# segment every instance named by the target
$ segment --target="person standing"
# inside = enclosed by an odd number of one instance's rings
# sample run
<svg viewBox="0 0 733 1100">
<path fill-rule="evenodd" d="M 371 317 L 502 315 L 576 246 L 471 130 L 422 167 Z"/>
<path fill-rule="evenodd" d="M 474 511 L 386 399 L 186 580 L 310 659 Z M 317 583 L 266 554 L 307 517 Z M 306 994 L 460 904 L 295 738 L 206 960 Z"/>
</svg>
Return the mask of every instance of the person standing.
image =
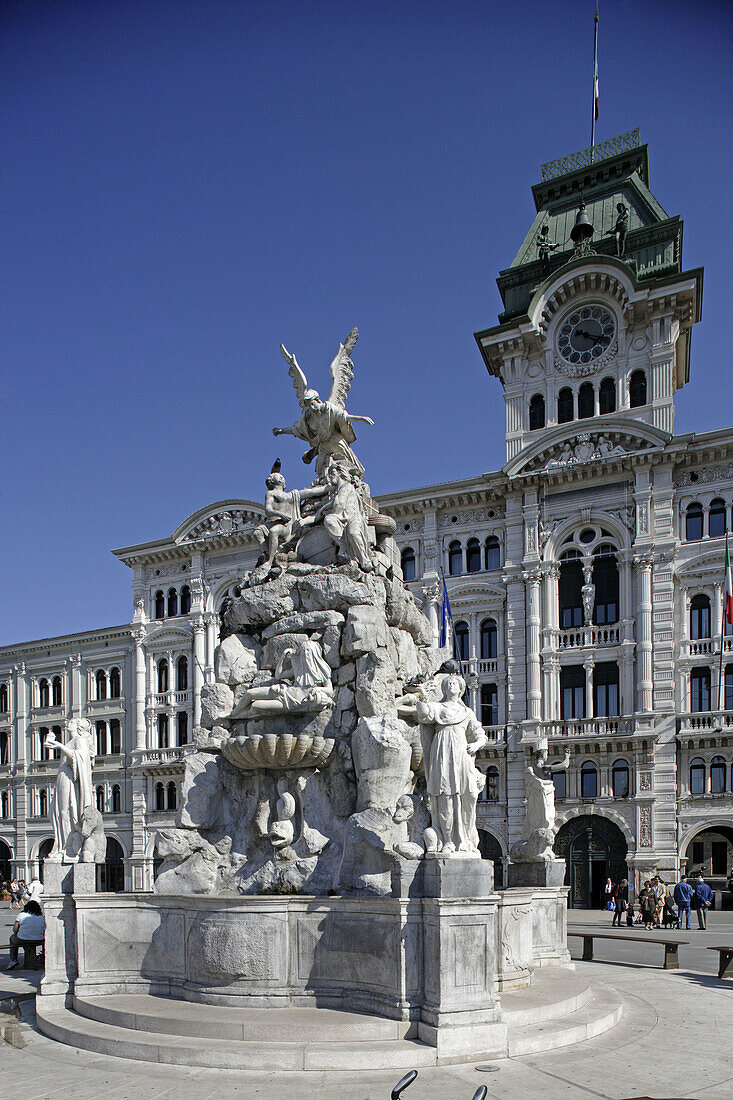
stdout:
<svg viewBox="0 0 733 1100">
<path fill-rule="evenodd" d="M 695 892 L 688 882 L 686 874 L 682 874 L 679 882 L 675 885 L 673 895 L 678 911 L 678 922 L 677 926 L 680 930 L 682 926 L 683 914 L 685 917 L 687 930 L 691 929 L 691 900 Z"/>
<path fill-rule="evenodd" d="M 13 877 L 10 883 L 10 893 L 11 897 L 10 906 L 11 910 L 16 907 L 20 908 L 20 900 L 19 885 L 17 877 Z"/>
<path fill-rule="evenodd" d="M 604 889 L 604 909 L 611 911 L 614 909 L 614 894 L 615 888 L 611 878 L 609 877 L 606 881 Z"/>
<path fill-rule="evenodd" d="M 615 894 L 615 906 L 612 926 L 617 925 L 621 928 L 621 919 L 626 910 L 628 902 L 628 880 L 622 879 L 617 888 Z"/>
<path fill-rule="evenodd" d="M 713 899 L 713 891 L 700 874 L 699 880 L 695 888 L 695 906 L 697 914 L 698 924 L 700 930 L 706 930 L 707 909 L 711 907 Z"/>
<path fill-rule="evenodd" d="M 643 888 L 639 895 L 639 899 L 643 924 L 645 929 L 650 930 L 653 925 L 656 907 L 656 898 L 650 881 L 645 881 Z"/>
</svg>

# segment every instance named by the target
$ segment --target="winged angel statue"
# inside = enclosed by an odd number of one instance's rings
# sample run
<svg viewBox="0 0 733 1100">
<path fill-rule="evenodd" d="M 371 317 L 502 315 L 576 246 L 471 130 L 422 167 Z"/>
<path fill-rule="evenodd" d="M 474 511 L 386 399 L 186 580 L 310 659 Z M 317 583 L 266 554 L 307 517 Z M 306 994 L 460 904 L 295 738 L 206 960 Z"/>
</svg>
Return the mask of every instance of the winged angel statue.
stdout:
<svg viewBox="0 0 733 1100">
<path fill-rule="evenodd" d="M 353 364 L 349 356 L 358 338 L 358 329 L 354 327 L 340 347 L 330 366 L 332 385 L 328 400 L 322 401 L 317 390 L 308 388 L 306 377 L 294 356 L 281 344 L 281 353 L 290 366 L 289 370 L 302 411 L 300 419 L 288 428 L 273 428 L 273 435 L 289 434 L 309 444 L 309 449 L 302 457 L 306 465 L 315 459 L 315 474 L 320 477 L 333 459 L 349 471 L 357 471 L 363 475 L 364 469 L 350 446 L 356 438 L 352 425 L 356 420 L 373 426 L 373 420 L 365 416 L 350 415 L 346 412 L 345 403 L 353 376 Z"/>
</svg>

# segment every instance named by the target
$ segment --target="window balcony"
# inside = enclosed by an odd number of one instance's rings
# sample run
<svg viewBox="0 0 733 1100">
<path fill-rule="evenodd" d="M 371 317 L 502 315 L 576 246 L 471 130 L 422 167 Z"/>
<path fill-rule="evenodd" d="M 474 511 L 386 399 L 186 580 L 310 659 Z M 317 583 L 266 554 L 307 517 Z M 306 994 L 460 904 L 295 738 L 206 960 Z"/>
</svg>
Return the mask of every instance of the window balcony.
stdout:
<svg viewBox="0 0 733 1100">
<path fill-rule="evenodd" d="M 196 750 L 192 743 L 180 746 L 172 746 L 165 748 L 144 749 L 135 751 L 133 755 L 135 766 L 145 768 L 155 773 L 157 769 L 168 771 L 172 765 L 177 766 L 182 766 L 185 758 Z"/>
<path fill-rule="evenodd" d="M 574 649 L 587 647 L 593 648 L 619 645 L 621 640 L 620 624 L 610 624 L 612 625 L 575 627 L 559 630 L 557 634 L 557 650 Z"/>
<path fill-rule="evenodd" d="M 193 695 L 191 690 L 184 691 L 170 691 L 159 693 L 155 693 L 148 696 L 148 705 L 160 707 L 175 706 L 186 706 L 192 703 Z"/>
<path fill-rule="evenodd" d="M 506 727 L 502 725 L 484 725 L 483 730 L 489 739 L 490 745 L 495 745 L 504 744 L 506 737 Z"/>
<path fill-rule="evenodd" d="M 635 732 L 634 719 L 618 717 L 598 717 L 598 718 L 552 721 L 542 723 L 542 730 L 544 735 L 551 739 L 562 740 L 585 737 L 607 737 L 630 736 Z"/>
<path fill-rule="evenodd" d="M 684 658 L 719 656 L 719 638 L 702 638 L 700 639 L 682 639 L 680 643 L 680 656 Z M 733 654 L 733 636 L 723 637 L 723 654 Z"/>
<path fill-rule="evenodd" d="M 87 705 L 88 715 L 95 718 L 109 715 L 116 716 L 125 713 L 126 710 L 124 697 L 120 696 L 109 698 L 88 700 Z"/>
<path fill-rule="evenodd" d="M 733 732 L 733 711 L 722 711 L 718 712 L 706 711 L 679 714 L 680 735 L 697 735 L 702 732 Z"/>
<path fill-rule="evenodd" d="M 464 669 L 468 675 L 494 675 L 499 674 L 500 658 L 496 657 L 488 659 L 483 659 L 472 657 L 463 660 Z"/>
</svg>

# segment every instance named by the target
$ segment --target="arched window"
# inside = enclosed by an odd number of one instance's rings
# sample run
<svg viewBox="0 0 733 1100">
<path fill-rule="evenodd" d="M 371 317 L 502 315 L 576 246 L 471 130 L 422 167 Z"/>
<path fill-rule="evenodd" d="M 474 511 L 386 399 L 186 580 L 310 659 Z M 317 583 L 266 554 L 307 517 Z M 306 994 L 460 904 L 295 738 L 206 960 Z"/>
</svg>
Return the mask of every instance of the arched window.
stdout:
<svg viewBox="0 0 733 1100">
<path fill-rule="evenodd" d="M 594 414 L 594 392 L 593 385 L 589 382 L 585 382 L 579 387 L 578 394 L 578 419 L 591 418 Z"/>
<path fill-rule="evenodd" d="M 163 590 L 159 590 L 155 592 L 154 603 L 154 618 L 158 620 L 165 618 L 165 600 Z"/>
<path fill-rule="evenodd" d="M 43 817 L 47 816 L 48 810 L 48 796 L 46 788 L 42 788 L 39 792 L 39 815 Z"/>
<path fill-rule="evenodd" d="M 692 670 L 690 677 L 690 704 L 692 712 L 709 712 L 711 699 L 710 696 L 710 685 L 711 681 L 710 670 L 707 668 L 697 668 Z"/>
<path fill-rule="evenodd" d="M 105 700 L 107 697 L 107 679 L 105 671 L 101 669 L 95 673 L 96 695 L 96 700 Z"/>
<path fill-rule="evenodd" d="M 498 649 L 498 631 L 496 622 L 492 619 L 487 619 L 481 622 L 480 635 L 480 655 L 482 660 L 492 659 L 497 657 Z"/>
<path fill-rule="evenodd" d="M 543 395 L 539 394 L 534 394 L 531 399 L 529 406 L 529 431 L 541 429 L 545 426 L 545 400 Z"/>
<path fill-rule="evenodd" d="M 169 689 L 169 668 L 167 659 L 162 658 L 158 661 L 157 668 L 157 689 L 158 693 L 166 693 Z"/>
<path fill-rule="evenodd" d="M 618 622 L 619 616 L 619 575 L 616 560 L 614 547 L 609 544 L 602 544 L 594 551 L 593 578 L 595 590 L 593 620 L 596 625 L 604 625 Z"/>
<path fill-rule="evenodd" d="M 177 788 L 175 783 L 171 781 L 167 786 L 167 806 L 168 810 L 175 810 L 177 807 Z"/>
<path fill-rule="evenodd" d="M 499 772 L 497 767 L 493 765 L 487 768 L 486 774 L 485 797 L 485 801 L 495 802 L 499 802 Z"/>
<path fill-rule="evenodd" d="M 62 706 L 62 682 L 60 676 L 53 677 L 52 686 L 52 706 Z"/>
<path fill-rule="evenodd" d="M 169 720 L 167 714 L 158 714 L 157 719 L 158 743 L 158 748 L 169 748 Z"/>
<path fill-rule="evenodd" d="M 616 386 L 614 378 L 606 377 L 601 381 L 599 389 L 599 410 L 600 414 L 606 414 L 615 412 L 616 408 Z"/>
<path fill-rule="evenodd" d="M 711 762 L 710 768 L 711 794 L 720 794 L 725 793 L 726 787 L 726 765 L 723 756 L 716 755 Z"/>
<path fill-rule="evenodd" d="M 449 544 L 448 553 L 449 575 L 458 575 L 462 573 L 463 569 L 463 555 L 461 543 L 458 541 L 454 541 Z"/>
<path fill-rule="evenodd" d="M 708 515 L 708 533 L 710 537 L 719 537 L 725 535 L 727 528 L 726 505 L 724 500 L 717 498 L 710 503 Z"/>
<path fill-rule="evenodd" d="M 103 720 L 96 721 L 96 755 L 101 756 L 107 755 L 107 729 L 106 724 Z"/>
<path fill-rule="evenodd" d="M 119 667 L 114 667 L 110 670 L 109 679 L 109 688 L 110 698 L 119 698 L 121 694 L 121 679 Z"/>
<path fill-rule="evenodd" d="M 560 672 L 561 716 L 562 720 L 571 720 L 585 717 L 585 672 L 582 665 L 562 667 Z"/>
<path fill-rule="evenodd" d="M 188 690 L 188 661 L 186 656 L 182 655 L 177 659 L 176 666 L 176 691 L 184 691 Z"/>
<path fill-rule="evenodd" d="M 178 596 L 176 588 L 170 588 L 168 592 L 167 605 L 167 611 L 168 617 L 176 617 L 178 614 Z"/>
<path fill-rule="evenodd" d="M 7 765 L 10 761 L 10 755 L 9 750 L 10 740 L 8 731 L 0 731 L 0 765 Z"/>
<path fill-rule="evenodd" d="M 501 568 L 501 549 L 499 539 L 495 536 L 490 536 L 486 539 L 485 546 L 485 570 L 492 570 Z"/>
<path fill-rule="evenodd" d="M 710 601 L 708 597 L 704 595 L 697 595 L 691 600 L 690 607 L 690 637 L 694 640 L 711 638 L 711 624 Z"/>
<path fill-rule="evenodd" d="M 104 787 L 100 785 L 96 789 L 96 808 L 101 813 L 105 813 L 105 794 Z"/>
<path fill-rule="evenodd" d="M 581 798 L 596 798 L 598 794 L 598 773 L 595 765 L 589 761 L 585 761 L 581 767 Z"/>
<path fill-rule="evenodd" d="M 50 704 L 50 694 L 49 683 L 46 678 L 42 678 L 39 682 L 38 689 L 39 687 L 39 706 L 42 708 L 47 708 Z"/>
<path fill-rule="evenodd" d="M 44 745 L 49 734 L 49 729 L 46 727 L 40 727 L 38 733 L 39 754 L 38 757 L 39 760 L 49 759 L 49 749 Z"/>
<path fill-rule="evenodd" d="M 112 789 L 111 812 L 115 813 L 119 813 L 121 809 L 121 793 L 119 785 L 115 784 Z"/>
<path fill-rule="evenodd" d="M 619 715 L 619 671 L 617 662 L 599 662 L 594 665 L 593 674 L 594 714 L 597 717 L 610 717 Z"/>
<path fill-rule="evenodd" d="M 413 547 L 406 547 L 401 554 L 401 565 L 404 581 L 411 581 L 415 579 L 416 575 L 416 556 Z"/>
<path fill-rule="evenodd" d="M 704 761 L 699 757 L 692 760 L 690 764 L 690 792 L 694 795 L 701 795 L 705 793 L 705 773 L 706 771 Z"/>
<path fill-rule="evenodd" d="M 646 375 L 643 370 L 636 370 L 631 375 L 629 384 L 630 402 L 630 407 L 634 408 L 644 406 L 647 402 L 647 384 Z"/>
<path fill-rule="evenodd" d="M 686 513 L 686 524 L 685 537 L 687 541 L 695 541 L 703 538 L 703 510 L 702 505 L 698 502 L 692 502 L 688 507 Z"/>
<path fill-rule="evenodd" d="M 190 613 L 191 605 L 191 591 L 189 585 L 185 585 L 181 588 L 180 597 L 180 612 L 182 616 Z"/>
<path fill-rule="evenodd" d="M 559 392 L 557 400 L 557 420 L 559 424 L 570 422 L 573 420 L 574 412 L 574 400 L 571 388 L 567 387 L 563 387 Z"/>
<path fill-rule="evenodd" d="M 184 745 L 188 743 L 188 714 L 184 711 L 179 711 L 176 716 L 177 744 L 180 746 Z"/>
<path fill-rule="evenodd" d="M 3 683 L 0 687 L 0 712 L 5 713 L 9 711 L 9 696 L 7 684 Z"/>
<path fill-rule="evenodd" d="M 626 760 L 621 759 L 614 762 L 612 769 L 612 787 L 613 797 L 619 799 L 627 799 L 630 793 L 629 776 L 629 766 Z"/>
<path fill-rule="evenodd" d="M 733 710 L 733 664 L 728 664 L 725 666 L 724 677 L 724 710 Z"/>
<path fill-rule="evenodd" d="M 567 629 L 583 625 L 582 587 L 584 582 L 583 570 L 579 552 L 575 550 L 571 550 L 562 555 L 558 585 L 560 623 L 561 629 Z"/>
<path fill-rule="evenodd" d="M 3 818 L 6 818 L 10 816 L 9 807 L 9 796 L 7 791 L 3 791 L 0 795 L 0 813 Z"/>
<path fill-rule="evenodd" d="M 487 726 L 496 726 L 498 723 L 498 690 L 496 684 L 482 684 L 480 691 L 481 721 L 482 725 Z"/>
<path fill-rule="evenodd" d="M 459 621 L 454 628 L 454 642 L 457 654 L 463 662 L 469 660 L 469 628 L 467 623 L 463 621 Z"/>
<path fill-rule="evenodd" d="M 466 571 L 469 573 L 475 573 L 481 571 L 481 547 L 478 539 L 472 538 L 468 540 L 466 551 Z"/>
<path fill-rule="evenodd" d="M 109 750 L 112 755 L 119 755 L 121 752 L 121 732 L 120 721 L 117 719 L 112 719 L 109 724 L 109 735 L 110 741 Z"/>
<path fill-rule="evenodd" d="M 165 811 L 165 789 L 163 784 L 159 782 L 155 787 L 155 807 L 156 811 Z"/>
</svg>

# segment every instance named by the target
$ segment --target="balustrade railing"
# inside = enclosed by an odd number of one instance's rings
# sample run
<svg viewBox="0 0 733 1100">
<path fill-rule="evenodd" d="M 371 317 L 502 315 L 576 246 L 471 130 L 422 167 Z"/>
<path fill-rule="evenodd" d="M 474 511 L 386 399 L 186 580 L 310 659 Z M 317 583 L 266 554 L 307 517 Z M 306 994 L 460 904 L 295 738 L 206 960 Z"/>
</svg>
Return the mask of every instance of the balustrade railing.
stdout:
<svg viewBox="0 0 733 1100">
<path fill-rule="evenodd" d="M 559 650 L 573 648 L 609 646 L 619 645 L 620 641 L 620 628 L 618 624 L 605 626 L 588 626 L 559 630 L 557 637 L 557 646 Z"/>
<path fill-rule="evenodd" d="M 717 729 L 733 730 L 733 711 L 716 711 L 714 712 L 692 712 L 679 714 L 680 732 L 713 731 Z"/>
<path fill-rule="evenodd" d="M 680 652 L 682 657 L 688 657 L 720 655 L 720 645 L 719 638 L 705 638 L 703 639 L 682 639 L 680 643 Z M 723 637 L 723 653 L 733 653 L 733 636 Z"/>
<path fill-rule="evenodd" d="M 590 165 L 617 154 L 637 147 L 641 144 L 639 127 L 603 142 L 583 149 L 550 162 L 541 165 L 541 181 L 544 182 L 556 177 Z"/>
<path fill-rule="evenodd" d="M 613 737 L 633 734 L 634 727 L 632 719 L 616 717 L 599 717 L 597 718 L 553 721 L 542 723 L 543 732 L 547 737 L 556 739 L 596 736 L 609 736 Z"/>
<path fill-rule="evenodd" d="M 161 748 L 146 749 L 137 751 L 135 755 L 137 763 L 141 765 L 158 765 L 163 764 L 176 763 L 180 761 L 195 750 L 195 746 L 190 744 L 179 746 L 172 746 Z"/>
<path fill-rule="evenodd" d="M 163 706 L 176 705 L 174 706 L 188 705 L 192 700 L 192 690 L 180 691 L 171 691 L 155 693 L 150 697 L 153 706 Z"/>
</svg>

